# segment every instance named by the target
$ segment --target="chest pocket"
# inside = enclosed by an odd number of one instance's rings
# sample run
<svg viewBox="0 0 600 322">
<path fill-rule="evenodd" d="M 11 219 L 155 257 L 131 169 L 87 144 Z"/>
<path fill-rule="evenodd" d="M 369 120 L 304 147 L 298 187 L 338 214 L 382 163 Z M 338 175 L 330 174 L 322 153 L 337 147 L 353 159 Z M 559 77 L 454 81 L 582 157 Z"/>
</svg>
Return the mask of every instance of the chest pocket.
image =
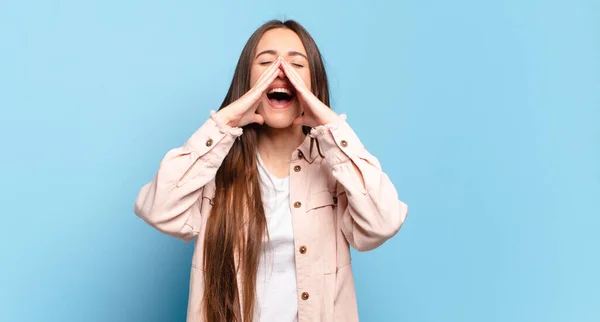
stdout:
<svg viewBox="0 0 600 322">
<path fill-rule="evenodd" d="M 329 191 L 322 191 L 320 192 L 312 193 L 309 198 L 308 203 L 307 211 L 312 211 L 324 207 L 334 207 L 337 203 L 337 198 L 332 195 Z"/>
<path fill-rule="evenodd" d="M 307 211 L 311 216 L 311 220 L 319 225 L 317 230 L 318 249 L 321 254 L 324 274 L 332 274 L 336 272 L 337 263 L 336 262 L 336 246 L 337 226 L 335 212 L 337 201 L 335 197 L 328 190 L 310 194 L 307 207 Z"/>
</svg>

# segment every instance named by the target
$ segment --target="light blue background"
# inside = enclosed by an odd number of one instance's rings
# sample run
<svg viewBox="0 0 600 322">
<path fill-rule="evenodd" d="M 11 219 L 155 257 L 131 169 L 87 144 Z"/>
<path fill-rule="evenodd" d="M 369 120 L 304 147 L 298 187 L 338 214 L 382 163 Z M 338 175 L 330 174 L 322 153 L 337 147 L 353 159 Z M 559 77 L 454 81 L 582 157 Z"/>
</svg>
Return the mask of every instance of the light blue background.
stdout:
<svg viewBox="0 0 600 322">
<path fill-rule="evenodd" d="M 600 5 L 598 1 L 362 1 L 358 2 L 282 1 L 66 1 L 4 1 L 0 3 L 0 126 L 2 187 L 0 191 L 0 321 L 184 321 L 192 246 L 156 232 L 133 215 L 133 203 L 140 187 L 152 178 L 163 155 L 168 149 L 181 145 L 220 103 L 226 92 L 239 52 L 252 31 L 268 18 L 297 18 L 313 35 L 326 58 L 335 110 L 345 113 L 367 148 L 378 157 L 411 211 L 401 232 L 377 251 L 353 254 L 361 321 L 569 321 L 600 321 Z"/>
</svg>

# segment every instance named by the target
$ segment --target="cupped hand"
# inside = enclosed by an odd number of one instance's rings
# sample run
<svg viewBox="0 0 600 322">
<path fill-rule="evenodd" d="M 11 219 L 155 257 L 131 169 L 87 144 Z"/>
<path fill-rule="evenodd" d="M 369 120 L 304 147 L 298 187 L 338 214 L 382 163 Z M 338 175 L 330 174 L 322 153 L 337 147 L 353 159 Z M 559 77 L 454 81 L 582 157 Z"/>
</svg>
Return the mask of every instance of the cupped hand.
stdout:
<svg viewBox="0 0 600 322">
<path fill-rule="evenodd" d="M 264 124 L 264 119 L 262 115 L 255 113 L 262 97 L 264 97 L 265 93 L 268 88 L 278 76 L 283 76 L 283 72 L 281 66 L 284 58 L 278 57 L 261 75 L 253 87 L 244 95 L 232 103 L 221 109 L 217 112 L 216 116 L 222 120 L 224 124 L 234 127 L 241 127 L 251 123 Z"/>
<path fill-rule="evenodd" d="M 284 73 L 296 90 L 296 95 L 303 109 L 303 115 L 294 119 L 294 124 L 314 127 L 333 122 L 338 119 L 338 114 L 336 113 L 317 98 L 306 85 L 302 79 L 294 69 L 283 58 L 281 62 Z"/>
</svg>

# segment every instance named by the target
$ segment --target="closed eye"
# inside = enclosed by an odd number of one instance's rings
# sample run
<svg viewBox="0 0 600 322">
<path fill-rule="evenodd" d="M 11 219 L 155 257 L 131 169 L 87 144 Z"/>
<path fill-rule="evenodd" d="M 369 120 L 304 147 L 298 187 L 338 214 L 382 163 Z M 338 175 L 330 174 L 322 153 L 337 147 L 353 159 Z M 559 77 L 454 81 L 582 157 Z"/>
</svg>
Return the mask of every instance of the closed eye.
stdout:
<svg viewBox="0 0 600 322">
<path fill-rule="evenodd" d="M 264 66 L 265 65 L 269 65 L 273 62 L 268 61 L 264 61 L 266 62 L 260 62 L 259 64 Z"/>
<path fill-rule="evenodd" d="M 290 64 L 296 67 L 301 67 L 299 68 L 304 67 L 302 64 L 294 63 L 292 63 Z"/>
</svg>

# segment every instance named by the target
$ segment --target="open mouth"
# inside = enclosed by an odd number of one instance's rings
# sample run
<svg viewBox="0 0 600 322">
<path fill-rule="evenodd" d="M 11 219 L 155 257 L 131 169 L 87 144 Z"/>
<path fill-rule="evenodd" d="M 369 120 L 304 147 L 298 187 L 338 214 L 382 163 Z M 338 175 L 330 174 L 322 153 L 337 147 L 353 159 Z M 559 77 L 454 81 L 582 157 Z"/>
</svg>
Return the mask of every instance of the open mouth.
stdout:
<svg viewBox="0 0 600 322">
<path fill-rule="evenodd" d="M 271 106 L 277 108 L 283 108 L 288 106 L 293 100 L 295 95 L 293 91 L 288 88 L 284 87 L 272 87 L 267 93 L 267 98 Z"/>
</svg>

